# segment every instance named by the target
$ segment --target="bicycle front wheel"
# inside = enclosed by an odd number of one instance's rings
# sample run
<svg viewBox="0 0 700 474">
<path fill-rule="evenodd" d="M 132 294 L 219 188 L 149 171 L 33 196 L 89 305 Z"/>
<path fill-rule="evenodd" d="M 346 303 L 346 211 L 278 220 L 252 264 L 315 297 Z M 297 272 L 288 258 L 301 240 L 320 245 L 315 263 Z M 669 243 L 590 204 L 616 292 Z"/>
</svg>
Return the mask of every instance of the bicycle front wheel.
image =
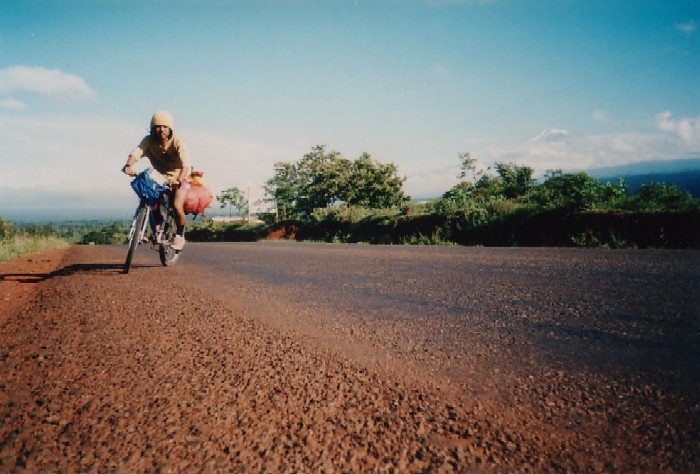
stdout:
<svg viewBox="0 0 700 474">
<path fill-rule="evenodd" d="M 163 266 L 171 266 L 178 260 L 180 251 L 172 248 L 172 243 L 175 237 L 177 228 L 174 216 L 169 213 L 164 223 L 164 231 L 159 249 L 160 260 Z"/>
<path fill-rule="evenodd" d="M 129 236 L 127 257 L 124 266 L 123 271 L 126 275 L 129 272 L 135 251 L 140 242 L 141 234 L 145 224 L 148 210 L 146 206 L 144 205 L 140 207 L 132 225 Z"/>
</svg>

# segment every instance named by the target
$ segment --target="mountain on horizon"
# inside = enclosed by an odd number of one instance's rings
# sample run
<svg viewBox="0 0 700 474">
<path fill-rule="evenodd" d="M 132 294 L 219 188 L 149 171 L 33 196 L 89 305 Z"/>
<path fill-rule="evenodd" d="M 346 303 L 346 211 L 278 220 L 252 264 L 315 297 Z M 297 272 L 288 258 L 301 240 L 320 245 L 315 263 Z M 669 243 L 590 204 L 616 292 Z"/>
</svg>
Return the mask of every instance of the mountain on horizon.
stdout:
<svg viewBox="0 0 700 474">
<path fill-rule="evenodd" d="M 594 178 L 602 178 L 620 175 L 666 174 L 700 170 L 700 158 L 683 158 L 685 159 L 662 160 L 657 160 L 641 162 L 635 162 L 622 165 L 589 169 L 585 172 Z"/>
<path fill-rule="evenodd" d="M 536 135 L 528 139 L 528 142 L 533 143 L 550 143 L 563 142 L 567 141 L 571 138 L 571 134 L 568 130 L 558 129 L 545 129 L 540 132 Z"/>
<path fill-rule="evenodd" d="M 685 158 L 687 159 L 657 160 L 645 162 L 639 162 L 610 167 L 604 167 L 586 170 L 586 173 L 602 182 L 614 182 L 621 178 L 627 183 L 630 194 L 637 194 L 643 184 L 658 183 L 664 183 L 677 186 L 681 190 L 690 192 L 696 198 L 700 198 L 700 158 Z"/>
</svg>

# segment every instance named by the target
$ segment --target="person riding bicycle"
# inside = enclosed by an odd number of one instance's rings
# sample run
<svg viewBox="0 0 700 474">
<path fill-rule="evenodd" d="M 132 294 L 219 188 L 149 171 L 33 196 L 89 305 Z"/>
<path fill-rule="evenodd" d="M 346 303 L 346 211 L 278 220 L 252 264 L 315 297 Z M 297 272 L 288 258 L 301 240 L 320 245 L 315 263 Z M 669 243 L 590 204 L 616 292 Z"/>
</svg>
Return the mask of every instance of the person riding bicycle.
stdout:
<svg viewBox="0 0 700 474">
<path fill-rule="evenodd" d="M 176 215 L 177 232 L 171 248 L 181 251 L 185 244 L 184 232 L 186 221 L 186 215 L 184 209 L 185 198 L 190 185 L 191 161 L 188 149 L 180 138 L 174 134 L 174 118 L 168 111 L 158 111 L 153 114 L 150 124 L 150 134 L 144 137 L 138 146 L 130 154 L 122 171 L 129 176 L 136 176 L 133 165 L 144 156 L 149 159 L 154 169 L 166 177 L 169 183 L 171 191 L 174 191 L 173 205 Z"/>
</svg>

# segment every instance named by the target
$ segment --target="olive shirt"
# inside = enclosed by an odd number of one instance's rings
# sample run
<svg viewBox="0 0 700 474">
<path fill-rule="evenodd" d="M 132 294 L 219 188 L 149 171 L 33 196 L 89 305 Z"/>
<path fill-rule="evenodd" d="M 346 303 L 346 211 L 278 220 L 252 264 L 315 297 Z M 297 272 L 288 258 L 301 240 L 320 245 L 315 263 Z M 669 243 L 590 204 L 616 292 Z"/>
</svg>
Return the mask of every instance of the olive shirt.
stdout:
<svg viewBox="0 0 700 474">
<path fill-rule="evenodd" d="M 153 167 L 170 181 L 176 180 L 184 167 L 191 167 L 191 160 L 188 149 L 184 144 L 177 136 L 173 135 L 165 145 L 161 145 L 160 140 L 148 134 L 131 154 L 134 158 L 148 157 Z"/>
</svg>

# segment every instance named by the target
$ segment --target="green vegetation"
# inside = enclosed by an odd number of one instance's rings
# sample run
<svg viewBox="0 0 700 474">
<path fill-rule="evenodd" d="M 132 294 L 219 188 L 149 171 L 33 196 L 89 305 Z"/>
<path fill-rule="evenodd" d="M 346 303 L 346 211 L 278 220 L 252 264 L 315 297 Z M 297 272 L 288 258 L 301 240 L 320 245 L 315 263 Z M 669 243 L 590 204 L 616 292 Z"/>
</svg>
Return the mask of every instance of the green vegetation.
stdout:
<svg viewBox="0 0 700 474">
<path fill-rule="evenodd" d="M 247 242 L 260 240 L 264 238 L 267 227 L 262 225 L 239 223 L 217 223 L 209 219 L 205 219 L 198 222 L 188 224 L 186 235 L 187 240 L 193 242 L 239 242 L 243 241 Z"/>
<path fill-rule="evenodd" d="M 52 228 L 42 226 L 38 227 L 21 228 L 15 224 L 5 221 L 0 218 L 0 262 L 17 258 L 27 254 L 31 254 L 45 250 L 67 246 L 68 242 L 62 237 L 56 233 L 54 233 Z"/>
<path fill-rule="evenodd" d="M 84 223 L 81 227 L 81 236 L 79 240 L 75 240 L 75 243 L 103 245 L 118 244 L 126 243 L 128 237 L 130 222 L 123 221 L 118 222 L 102 223 Z"/>
<path fill-rule="evenodd" d="M 686 192 L 666 183 L 646 183 L 637 195 L 629 195 L 625 181 L 601 183 L 585 173 L 564 173 L 558 170 L 548 172 L 541 183 L 533 179 L 533 169 L 510 163 L 496 163 L 493 169 L 478 169 L 476 160 L 468 153 L 459 155 L 461 165 L 460 182 L 437 199 L 422 203 L 412 203 L 404 196 L 394 168 L 378 164 L 364 155 L 354 163 L 344 159 L 337 153 L 327 153 L 323 147 L 316 147 L 298 163 L 278 163 L 275 176 L 267 182 L 268 195 L 277 203 L 277 215 L 266 215 L 266 225 L 217 224 L 205 221 L 188 231 L 188 239 L 200 241 L 250 241 L 268 238 L 279 238 L 333 242 L 385 244 L 536 246 L 569 246 L 623 248 L 635 247 L 682 248 L 700 246 L 700 202 Z M 357 171 L 368 168 L 373 171 L 362 173 Z M 344 188 L 354 183 L 352 191 Z"/>
<path fill-rule="evenodd" d="M 38 224 L 17 224 L 0 219 L 0 261 L 7 261 L 21 256 L 55 248 L 65 247 L 71 244 L 118 244 L 125 243 L 128 233 L 129 222 L 124 221 L 116 222 L 92 221 L 69 221 L 58 223 Z"/>
<path fill-rule="evenodd" d="M 229 217 L 231 217 L 231 209 L 236 208 L 239 216 L 248 210 L 248 201 L 244 196 L 243 192 L 238 187 L 231 187 L 220 194 L 216 198 L 222 209 L 229 205 Z"/>
<path fill-rule="evenodd" d="M 367 152 L 354 161 L 343 157 L 337 151 L 327 152 L 324 146 L 316 146 L 297 163 L 280 162 L 275 164 L 275 176 L 267 181 L 265 185 L 266 192 L 276 204 L 277 214 L 282 219 L 309 219 L 315 210 L 343 204 L 352 207 L 383 208 L 404 204 L 407 200 L 401 188 L 405 179 L 397 176 L 397 167 L 393 164 L 382 164 L 372 159 Z"/>
<path fill-rule="evenodd" d="M 396 177 L 396 167 L 376 163 L 366 154 L 354 162 L 344 159 L 336 152 L 327 153 L 324 147 L 316 147 L 296 163 L 279 163 L 265 190 L 276 203 L 280 222 L 270 227 L 272 234 L 291 235 L 287 228 L 294 227 L 294 238 L 332 242 L 359 242 L 405 244 L 522 245 L 590 246 L 615 248 L 630 247 L 698 247 L 700 243 L 700 202 L 689 193 L 665 183 L 648 183 L 641 186 L 638 194 L 630 195 L 624 181 L 602 183 L 585 173 L 564 173 L 560 170 L 548 171 L 542 183 L 534 181 L 532 168 L 511 163 L 496 163 L 493 169 L 480 169 L 475 158 L 469 153 L 460 154 L 460 182 L 437 199 L 423 204 L 410 204 L 401 189 L 403 180 Z M 373 172 L 359 172 L 370 164 Z"/>
</svg>

